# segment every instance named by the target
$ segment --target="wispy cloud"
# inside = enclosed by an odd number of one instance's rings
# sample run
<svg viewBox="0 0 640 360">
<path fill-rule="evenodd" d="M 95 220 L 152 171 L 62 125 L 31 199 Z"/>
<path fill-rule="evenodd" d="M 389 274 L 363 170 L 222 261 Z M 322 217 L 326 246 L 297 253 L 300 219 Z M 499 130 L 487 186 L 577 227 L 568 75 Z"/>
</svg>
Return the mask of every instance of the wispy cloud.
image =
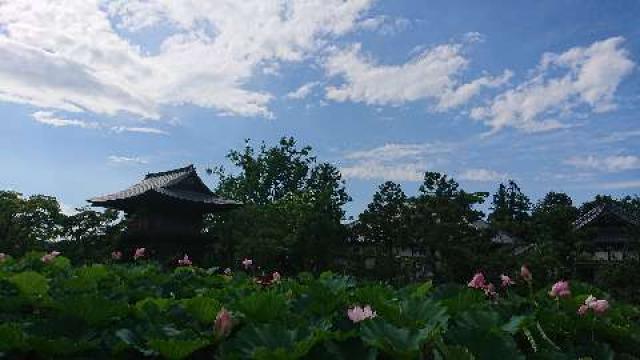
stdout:
<svg viewBox="0 0 640 360">
<path fill-rule="evenodd" d="M 480 43 L 485 42 L 486 38 L 482 33 L 476 32 L 468 32 L 463 35 L 463 39 L 465 42 L 472 43 Z"/>
<path fill-rule="evenodd" d="M 62 117 L 56 116 L 53 112 L 43 111 L 37 111 L 32 114 L 33 119 L 37 122 L 47 125 L 55 127 L 69 127 L 92 128 L 99 128 L 98 124 L 75 119 L 67 119 Z"/>
<path fill-rule="evenodd" d="M 347 152 L 344 157 L 348 164 L 341 167 L 341 172 L 346 178 L 375 179 L 397 181 L 421 181 L 428 168 L 427 165 L 442 161 L 442 157 L 431 158 L 431 155 L 450 153 L 454 147 L 450 144 L 440 143 L 398 144 L 390 143 L 375 148 Z"/>
<path fill-rule="evenodd" d="M 145 159 L 140 157 L 120 156 L 114 155 L 112 155 L 108 157 L 108 161 L 113 164 L 120 165 L 134 165 L 147 164 L 148 160 Z"/>
<path fill-rule="evenodd" d="M 640 129 L 636 130 L 632 130 L 621 132 L 614 132 L 608 135 L 601 138 L 599 142 L 607 143 L 611 143 L 623 141 L 633 138 L 638 137 L 640 137 Z"/>
<path fill-rule="evenodd" d="M 446 153 L 452 151 L 452 146 L 444 143 L 432 143 L 410 144 L 398 144 L 391 143 L 370 149 L 349 152 L 343 156 L 347 159 L 357 160 L 386 161 L 395 160 L 405 158 L 420 158 L 431 154 Z"/>
<path fill-rule="evenodd" d="M 116 126 L 111 128 L 112 131 L 116 133 L 121 133 L 125 132 L 136 133 L 150 134 L 163 135 L 169 135 L 169 132 L 160 129 L 149 127 L 132 127 L 120 126 Z"/>
<path fill-rule="evenodd" d="M 638 169 L 640 168 L 640 157 L 632 155 L 616 155 L 601 157 L 589 155 L 591 156 L 578 156 L 567 159 L 565 163 L 581 169 L 586 169 L 610 172 L 618 172 L 627 170 Z"/>
<path fill-rule="evenodd" d="M 356 28 L 368 31 L 374 31 L 382 35 L 393 35 L 403 31 L 410 27 L 411 23 L 409 19 L 402 17 L 394 17 L 383 15 L 376 16 L 370 17 L 361 20 L 357 23 Z"/>
<path fill-rule="evenodd" d="M 509 176 L 505 173 L 501 173 L 490 169 L 479 168 L 477 169 L 470 169 L 466 170 L 457 177 L 462 180 L 472 181 L 479 182 L 486 182 L 503 181 Z"/>
<path fill-rule="evenodd" d="M 294 91 L 290 92 L 286 94 L 286 98 L 293 99 L 297 99 L 297 100 L 306 98 L 319 83 L 320 82 L 311 82 L 304 84 Z"/>
<path fill-rule="evenodd" d="M 622 189 L 640 189 L 640 180 L 632 180 L 628 181 L 624 181 L 612 182 L 601 183 L 597 185 L 599 188 L 615 190 Z"/>
<path fill-rule="evenodd" d="M 55 114 L 54 112 L 44 111 L 37 111 L 32 114 L 33 119 L 37 122 L 54 127 L 77 127 L 85 129 L 103 130 L 107 129 L 118 134 L 127 132 L 132 133 L 152 134 L 159 135 L 168 135 L 168 132 L 157 128 L 147 127 L 139 127 L 117 126 L 107 127 L 95 122 L 88 122 L 83 120 L 73 119 L 68 119 Z"/>
<path fill-rule="evenodd" d="M 595 42 L 588 47 L 574 47 L 560 54 L 546 52 L 531 77 L 521 84 L 500 94 L 485 106 L 474 108 L 471 113 L 472 118 L 482 121 L 492 128 L 494 132 L 507 127 L 512 127 L 529 132 L 545 131 L 568 127 L 561 120 L 567 117 L 578 107 L 587 107 L 591 112 L 598 113 L 609 111 L 615 108 L 614 95 L 618 86 L 632 71 L 635 65 L 626 49 L 622 47 L 625 38 L 613 37 L 602 41 Z"/>
<path fill-rule="evenodd" d="M 368 180 L 376 179 L 394 181 L 421 181 L 427 168 L 426 164 L 422 162 L 411 163 L 389 164 L 376 161 L 361 161 L 352 165 L 341 167 L 340 171 L 345 178 L 350 178 Z"/>
</svg>

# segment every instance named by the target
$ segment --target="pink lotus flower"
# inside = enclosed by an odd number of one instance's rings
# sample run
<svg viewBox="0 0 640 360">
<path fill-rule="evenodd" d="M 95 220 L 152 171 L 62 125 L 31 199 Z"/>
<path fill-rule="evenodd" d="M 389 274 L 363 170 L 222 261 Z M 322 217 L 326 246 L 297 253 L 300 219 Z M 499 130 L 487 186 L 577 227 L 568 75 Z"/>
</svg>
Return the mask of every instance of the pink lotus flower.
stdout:
<svg viewBox="0 0 640 360">
<path fill-rule="evenodd" d="M 146 249 L 144 248 L 137 248 L 134 253 L 134 260 L 136 260 L 145 256 L 145 253 Z"/>
<path fill-rule="evenodd" d="M 370 305 L 363 306 L 365 307 L 356 306 L 347 310 L 348 317 L 353 323 L 357 323 L 364 320 L 377 317 L 377 313 L 371 309 Z"/>
<path fill-rule="evenodd" d="M 0 253 L 0 263 L 4 262 L 6 260 L 7 256 L 5 253 Z"/>
<path fill-rule="evenodd" d="M 242 266 L 243 265 L 245 269 L 248 269 L 251 265 L 252 267 L 253 261 L 250 259 L 249 259 L 245 258 L 242 262 Z"/>
<path fill-rule="evenodd" d="M 521 268 L 520 274 L 523 279 L 527 282 L 531 282 L 532 280 L 532 274 L 526 265 L 522 265 Z"/>
<path fill-rule="evenodd" d="M 111 254 L 112 259 L 115 260 L 119 260 L 121 259 L 123 254 L 122 253 L 121 251 L 113 251 Z"/>
<path fill-rule="evenodd" d="M 488 283 L 490 284 L 485 285 L 484 290 L 486 296 L 494 297 L 498 294 L 495 292 L 495 287 L 492 283 Z"/>
<path fill-rule="evenodd" d="M 515 282 L 508 276 L 504 274 L 502 274 L 501 276 L 500 274 L 501 282 L 501 286 L 503 287 L 507 287 L 515 284 Z"/>
<path fill-rule="evenodd" d="M 468 287 L 473 288 L 480 289 L 484 289 L 486 286 L 486 281 L 483 273 L 479 272 L 473 276 L 472 280 L 468 283 Z"/>
<path fill-rule="evenodd" d="M 596 299 L 593 295 L 589 295 L 585 301 L 585 303 L 579 307 L 578 312 L 579 315 L 585 315 L 589 309 L 593 310 L 597 314 L 603 314 L 609 309 L 609 304 L 607 300 L 600 299 L 600 300 Z"/>
<path fill-rule="evenodd" d="M 217 336 L 221 336 L 225 337 L 229 335 L 232 329 L 233 325 L 232 317 L 230 313 L 223 307 L 218 313 L 214 325 L 214 332 Z"/>
<path fill-rule="evenodd" d="M 49 263 L 53 261 L 56 257 L 60 255 L 61 253 L 57 251 L 53 251 L 49 253 L 42 256 L 41 261 L 45 263 Z"/>
<path fill-rule="evenodd" d="M 281 277 L 280 273 L 276 271 L 272 275 L 272 281 L 275 282 L 279 282 L 281 278 Z"/>
<path fill-rule="evenodd" d="M 600 299 L 602 300 L 598 300 L 594 301 L 590 307 L 596 314 L 603 314 L 608 310 L 609 306 L 609 304 L 607 300 Z"/>
<path fill-rule="evenodd" d="M 189 258 L 187 254 L 185 254 L 183 258 L 184 259 L 179 259 L 178 262 L 179 266 L 190 266 L 192 265 L 192 261 Z"/>
<path fill-rule="evenodd" d="M 585 302 L 585 306 L 586 305 L 590 308 L 597 299 L 592 295 L 590 295 L 586 298 Z"/>
<path fill-rule="evenodd" d="M 571 295 L 571 292 L 569 286 L 569 282 L 567 281 L 559 281 L 553 285 L 551 290 L 549 293 L 550 296 L 555 298 L 562 297 L 566 297 Z"/>
<path fill-rule="evenodd" d="M 589 307 L 590 306 L 582 304 L 578 309 L 577 313 L 581 316 L 585 315 L 589 309 Z"/>
</svg>

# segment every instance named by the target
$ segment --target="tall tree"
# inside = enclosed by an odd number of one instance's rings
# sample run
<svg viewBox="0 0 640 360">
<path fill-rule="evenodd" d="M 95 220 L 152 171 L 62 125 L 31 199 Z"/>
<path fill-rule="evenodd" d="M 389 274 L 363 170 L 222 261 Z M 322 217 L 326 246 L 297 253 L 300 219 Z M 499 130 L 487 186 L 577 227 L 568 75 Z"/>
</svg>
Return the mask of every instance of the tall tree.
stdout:
<svg viewBox="0 0 640 360">
<path fill-rule="evenodd" d="M 519 238 L 527 238 L 528 235 L 531 205 L 531 201 L 522 191 L 515 181 L 509 180 L 506 185 L 501 183 L 497 191 L 494 195 L 491 210 L 493 211 L 489 214 L 488 219 L 494 229 L 500 231 L 505 231 Z"/>
<path fill-rule="evenodd" d="M 578 213 L 578 209 L 574 206 L 571 198 L 566 193 L 548 192 L 543 199 L 539 200 L 533 208 L 532 215 L 532 219 L 533 227 L 532 236 L 538 245 L 549 247 L 554 255 L 558 259 L 556 272 L 567 274 L 573 271 L 573 268 L 578 251 L 575 233 L 573 227 L 573 222 L 577 219 Z"/>
<path fill-rule="evenodd" d="M 380 185 L 371 202 L 359 216 L 355 229 L 356 234 L 364 239 L 366 243 L 380 249 L 385 258 L 379 259 L 376 268 L 379 277 L 388 277 L 398 271 L 394 250 L 407 244 L 409 235 L 409 212 L 410 208 L 408 198 L 399 184 L 389 181 Z"/>
<path fill-rule="evenodd" d="M 377 244 L 381 244 L 387 253 L 391 256 L 391 251 L 394 245 L 399 245 L 401 240 L 405 237 L 403 236 L 406 225 L 406 219 L 408 208 L 408 198 L 399 184 L 389 181 L 380 185 L 371 202 L 359 217 L 358 224 L 360 234 L 364 236 L 367 241 Z"/>
<path fill-rule="evenodd" d="M 468 193 L 461 189 L 457 182 L 443 174 L 435 172 L 427 172 L 419 189 L 418 196 L 412 199 L 413 206 L 411 222 L 411 227 L 414 232 L 413 238 L 417 244 L 429 252 L 434 263 L 433 270 L 436 280 L 445 281 L 460 280 L 467 273 L 474 270 L 472 262 L 477 238 L 475 230 L 471 225 L 476 221 L 482 218 L 483 213 L 475 209 L 476 205 L 483 203 L 488 194 L 481 192 Z"/>
<path fill-rule="evenodd" d="M 242 151 L 229 151 L 228 158 L 237 170 L 236 174 L 231 174 L 221 167 L 209 170 L 218 177 L 217 193 L 222 196 L 244 202 L 245 206 L 233 212 L 212 217 L 209 222 L 209 230 L 218 237 L 222 246 L 220 251 L 230 255 L 235 249 L 236 257 L 250 256 L 269 266 L 287 267 L 291 270 L 315 270 L 327 265 L 338 250 L 337 247 L 345 236 L 345 228 L 340 224 L 344 216 L 343 206 L 350 200 L 339 172 L 331 163 L 318 163 L 309 146 L 298 147 L 294 138 L 281 138 L 277 145 L 269 147 L 263 142 L 257 150 L 248 141 Z M 226 261 L 233 261 L 232 256 L 227 256 Z"/>
</svg>

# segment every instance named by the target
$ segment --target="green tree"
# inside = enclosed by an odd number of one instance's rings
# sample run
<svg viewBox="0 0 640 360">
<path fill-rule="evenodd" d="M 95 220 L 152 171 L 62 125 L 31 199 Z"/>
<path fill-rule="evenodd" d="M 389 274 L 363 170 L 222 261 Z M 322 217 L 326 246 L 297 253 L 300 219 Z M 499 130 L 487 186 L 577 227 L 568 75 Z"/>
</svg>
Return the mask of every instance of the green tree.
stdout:
<svg viewBox="0 0 640 360">
<path fill-rule="evenodd" d="M 74 215 L 65 216 L 62 222 L 63 228 L 61 236 L 64 240 L 60 241 L 56 246 L 58 250 L 62 251 L 68 256 L 83 262 L 101 261 L 108 257 L 112 251 L 120 248 L 120 239 L 125 227 L 125 223 L 120 216 L 119 211 L 111 209 L 103 211 L 96 211 L 90 208 L 85 207 L 77 209 L 78 211 Z"/>
<path fill-rule="evenodd" d="M 389 181 L 380 185 L 371 202 L 363 212 L 359 215 L 358 224 L 358 233 L 368 241 L 375 244 L 381 244 L 387 256 L 393 256 L 392 251 L 394 247 L 403 245 L 407 238 L 409 207 L 408 198 L 399 184 Z"/>
<path fill-rule="evenodd" d="M 46 241 L 58 238 L 62 232 L 62 221 L 63 217 L 57 200 L 53 197 L 42 195 L 34 195 L 26 197 L 17 192 L 9 191 L 0 191 L 0 249 L 7 253 L 14 255 L 20 255 L 29 250 L 44 249 L 46 245 Z"/>
<path fill-rule="evenodd" d="M 483 192 L 476 192 L 470 193 L 462 190 L 457 182 L 443 174 L 435 172 L 426 172 L 423 183 L 420 187 L 418 196 L 412 199 L 413 207 L 411 220 L 411 227 L 414 233 L 412 237 L 418 246 L 431 254 L 431 259 L 434 265 L 432 269 L 435 279 L 439 281 L 451 281 L 466 278 L 474 269 L 477 265 L 472 261 L 476 257 L 476 249 L 481 245 L 478 233 L 472 224 L 483 217 L 483 213 L 473 207 L 479 204 L 483 203 L 488 194 Z"/>
<path fill-rule="evenodd" d="M 242 151 L 231 150 L 227 157 L 237 169 L 237 173 L 231 174 L 221 167 L 209 170 L 218 178 L 217 195 L 244 202 L 245 206 L 229 213 L 213 216 L 208 221 L 208 230 L 218 239 L 219 253 L 226 254 L 223 261 L 230 262 L 246 256 L 257 259 L 259 264 L 290 270 L 318 270 L 330 265 L 345 237 L 345 230 L 341 222 L 344 216 L 343 205 L 350 201 L 339 171 L 331 164 L 317 162 L 310 146 L 298 147 L 294 138 L 282 138 L 276 146 L 268 147 L 264 142 L 257 150 L 248 142 Z"/>
<path fill-rule="evenodd" d="M 573 222 L 577 219 L 578 209 L 573 206 L 572 200 L 566 193 L 548 192 L 545 197 L 537 202 L 532 211 L 533 235 L 534 241 L 540 246 L 550 247 L 550 252 L 555 256 L 555 272 L 567 276 L 573 274 L 576 258 L 579 250 L 574 230 Z M 547 267 L 551 267 L 550 263 Z"/>
<path fill-rule="evenodd" d="M 410 207 L 409 200 L 399 184 L 389 181 L 380 185 L 371 202 L 364 211 L 360 214 L 355 227 L 355 235 L 364 239 L 365 245 L 380 249 L 384 258 L 378 258 L 376 264 L 376 277 L 388 278 L 398 271 L 394 250 L 395 249 L 409 245 L 409 225 Z"/>
<path fill-rule="evenodd" d="M 530 218 L 531 202 L 528 197 L 524 194 L 518 185 L 513 180 L 509 180 L 507 185 L 501 183 L 497 191 L 494 195 L 491 209 L 492 211 L 487 218 L 495 231 L 504 231 L 513 236 L 523 239 L 527 239 L 529 231 L 529 222 Z"/>
</svg>

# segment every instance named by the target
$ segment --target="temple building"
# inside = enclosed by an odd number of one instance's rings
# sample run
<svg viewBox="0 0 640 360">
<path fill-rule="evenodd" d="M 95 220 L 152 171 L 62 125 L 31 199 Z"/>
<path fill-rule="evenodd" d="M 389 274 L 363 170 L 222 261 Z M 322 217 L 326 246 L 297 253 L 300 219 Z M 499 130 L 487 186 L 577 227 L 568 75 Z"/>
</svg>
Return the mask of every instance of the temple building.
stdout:
<svg viewBox="0 0 640 360">
<path fill-rule="evenodd" d="M 204 183 L 197 173 L 193 164 L 186 167 L 162 172 L 147 174 L 142 181 L 122 191 L 89 199 L 90 205 L 120 210 L 125 213 L 127 222 L 126 242 L 131 246 L 146 246 L 168 254 L 172 252 L 203 251 L 201 231 L 205 214 L 213 213 L 238 207 L 242 203 L 217 197 Z"/>
<path fill-rule="evenodd" d="M 614 261 L 621 261 L 629 257 L 635 257 L 638 255 L 632 245 L 633 241 L 640 241 L 640 219 L 636 215 L 613 203 L 603 203 L 590 210 L 578 219 L 574 224 L 574 228 L 581 236 L 590 251 L 587 257 L 593 261 L 609 262 Z"/>
<path fill-rule="evenodd" d="M 629 259 L 638 259 L 638 244 L 640 240 L 640 216 L 616 204 L 606 202 L 595 207 L 577 219 L 574 223 L 574 228 L 582 244 L 583 251 L 577 258 L 577 269 L 586 279 L 597 279 L 601 271 L 606 269 L 608 265 L 614 264 Z"/>
</svg>

